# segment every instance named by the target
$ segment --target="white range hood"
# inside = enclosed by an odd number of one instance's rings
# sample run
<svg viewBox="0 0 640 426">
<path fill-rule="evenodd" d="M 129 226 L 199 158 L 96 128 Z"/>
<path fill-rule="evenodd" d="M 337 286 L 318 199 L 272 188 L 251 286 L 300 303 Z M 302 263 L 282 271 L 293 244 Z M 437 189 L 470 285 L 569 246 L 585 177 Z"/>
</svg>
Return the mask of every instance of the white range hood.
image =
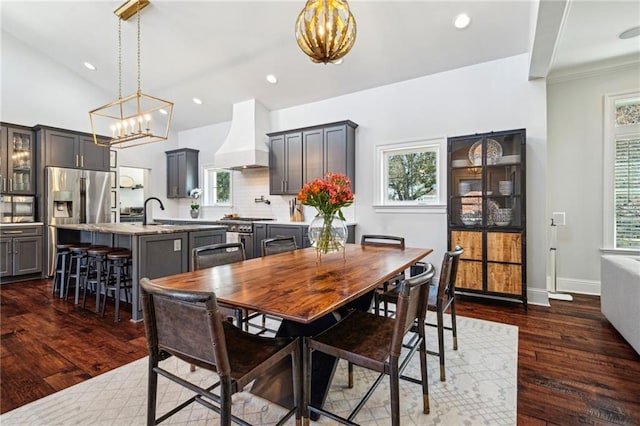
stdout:
<svg viewBox="0 0 640 426">
<path fill-rule="evenodd" d="M 269 167 L 269 156 L 267 142 L 269 137 L 265 134 L 269 131 L 269 111 L 255 99 L 245 101 L 234 104 L 231 128 L 225 140 L 214 156 L 215 167 L 227 169 L 240 169 L 260 167 Z"/>
</svg>

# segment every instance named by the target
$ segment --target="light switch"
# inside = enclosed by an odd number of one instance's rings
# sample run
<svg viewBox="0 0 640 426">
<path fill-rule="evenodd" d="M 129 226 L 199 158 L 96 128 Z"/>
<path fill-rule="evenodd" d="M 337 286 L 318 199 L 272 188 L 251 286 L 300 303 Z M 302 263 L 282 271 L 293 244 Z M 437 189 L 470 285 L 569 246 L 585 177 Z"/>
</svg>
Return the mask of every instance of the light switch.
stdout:
<svg viewBox="0 0 640 426">
<path fill-rule="evenodd" d="M 181 251 L 181 241 L 180 239 L 176 239 L 175 241 L 174 239 L 174 251 Z"/>
<path fill-rule="evenodd" d="M 557 226 L 565 226 L 566 224 L 566 213 L 564 212 L 554 212 L 552 213 L 552 217 L 553 223 Z"/>
</svg>

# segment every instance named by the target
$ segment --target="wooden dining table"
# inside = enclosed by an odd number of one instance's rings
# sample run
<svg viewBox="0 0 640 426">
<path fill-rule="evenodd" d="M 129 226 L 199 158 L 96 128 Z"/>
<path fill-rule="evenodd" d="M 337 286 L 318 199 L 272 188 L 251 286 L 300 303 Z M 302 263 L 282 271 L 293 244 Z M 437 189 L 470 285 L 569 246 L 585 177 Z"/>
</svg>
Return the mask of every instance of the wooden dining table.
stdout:
<svg viewBox="0 0 640 426">
<path fill-rule="evenodd" d="M 153 283 L 166 288 L 210 292 L 214 292 L 219 302 L 281 318 L 283 320 L 277 335 L 302 336 L 314 335 L 339 320 L 337 312 L 364 299 L 367 304 L 376 288 L 430 254 L 433 250 L 429 248 L 404 248 L 372 246 L 347 243 L 344 252 L 318 256 L 314 248 L 308 248 L 155 279 Z M 283 406 L 291 406 L 291 372 L 286 370 L 286 362 L 283 367 L 274 371 L 272 377 L 257 380 L 251 391 Z M 312 392 L 312 403 L 323 404 L 335 366 L 335 360 L 314 357 L 314 388 Z"/>
</svg>

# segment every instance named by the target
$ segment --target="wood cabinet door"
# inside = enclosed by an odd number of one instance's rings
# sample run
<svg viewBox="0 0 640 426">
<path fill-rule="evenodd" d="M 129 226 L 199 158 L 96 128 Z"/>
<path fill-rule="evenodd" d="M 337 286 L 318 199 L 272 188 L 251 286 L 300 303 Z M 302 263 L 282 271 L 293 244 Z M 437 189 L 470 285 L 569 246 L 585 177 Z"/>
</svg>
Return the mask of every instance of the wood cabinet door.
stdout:
<svg viewBox="0 0 640 426">
<path fill-rule="evenodd" d="M 109 171 L 110 169 L 109 161 L 110 155 L 109 148 L 104 146 L 96 145 L 92 137 L 88 136 L 81 136 L 80 139 L 79 146 L 80 164 L 83 169 L 102 171 Z"/>
<path fill-rule="evenodd" d="M 79 136 L 75 134 L 53 130 L 45 130 L 44 136 L 45 150 L 45 166 L 63 167 L 70 168 L 80 168 L 80 161 L 77 146 L 79 142 Z"/>
<path fill-rule="evenodd" d="M 347 142 L 346 125 L 324 128 L 325 151 L 324 155 L 325 173 L 337 173 L 349 175 L 348 165 L 349 157 L 347 154 Z"/>
<path fill-rule="evenodd" d="M 518 265 L 498 263 L 488 263 L 487 270 L 487 291 L 492 292 L 505 293 L 517 295 L 521 295 L 522 291 L 522 266 Z"/>
<path fill-rule="evenodd" d="M 458 270 L 456 280 L 455 287 L 459 289 L 469 289 L 481 291 L 483 290 L 483 271 L 482 262 L 476 261 L 463 260 L 461 259 L 458 264 Z"/>
<path fill-rule="evenodd" d="M 482 231 L 451 231 L 451 245 L 450 249 L 452 250 L 457 246 L 462 247 L 464 251 L 461 256 L 461 259 L 479 260 L 483 260 L 482 243 Z"/>
<path fill-rule="evenodd" d="M 42 239 L 41 235 L 36 237 L 17 237 L 13 239 L 14 256 L 13 275 L 15 276 L 42 272 Z"/>
<path fill-rule="evenodd" d="M 286 169 L 285 190 L 285 194 L 296 195 L 301 189 L 303 185 L 303 153 L 302 132 L 298 132 L 285 135 L 286 155 Z"/>
<path fill-rule="evenodd" d="M 515 263 L 522 263 L 522 233 L 508 232 L 504 233 L 500 232 L 487 232 L 487 260 L 489 261 Z"/>
<path fill-rule="evenodd" d="M 284 135 L 278 135 L 270 138 L 269 163 L 269 171 L 270 193 L 272 195 L 279 195 L 284 194 L 285 188 L 284 188 L 286 177 L 286 155 Z"/>
<path fill-rule="evenodd" d="M 12 239 L 8 238 L 9 239 L 0 239 L 0 277 L 5 277 L 13 275 L 13 260 Z"/>
<path fill-rule="evenodd" d="M 304 162 L 303 180 L 305 183 L 317 178 L 322 178 L 325 172 L 324 163 L 324 148 L 323 129 L 315 129 L 303 132 L 303 156 Z"/>
</svg>

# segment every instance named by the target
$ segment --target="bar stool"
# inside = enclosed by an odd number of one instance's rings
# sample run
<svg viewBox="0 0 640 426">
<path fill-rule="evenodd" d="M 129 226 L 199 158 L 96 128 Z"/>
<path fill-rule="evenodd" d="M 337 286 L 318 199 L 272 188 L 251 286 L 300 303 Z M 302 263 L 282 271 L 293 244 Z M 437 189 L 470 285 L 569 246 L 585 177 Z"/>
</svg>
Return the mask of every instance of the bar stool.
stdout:
<svg viewBox="0 0 640 426">
<path fill-rule="evenodd" d="M 67 299 L 70 284 L 73 278 L 75 286 L 75 294 L 74 303 L 78 305 L 79 299 L 79 290 L 86 271 L 86 260 L 87 254 L 86 250 L 92 245 L 88 243 L 74 243 L 69 248 L 70 251 L 68 271 L 66 281 L 64 288 L 64 294 L 62 298 Z"/>
<path fill-rule="evenodd" d="M 115 309 L 115 317 L 114 322 L 120 322 L 119 313 L 121 290 L 125 290 L 125 297 L 128 304 L 129 302 L 129 294 L 132 287 L 132 279 L 130 271 L 132 257 L 130 249 L 118 248 L 114 248 L 111 252 L 106 255 L 107 259 L 107 278 L 105 282 L 105 292 L 104 301 L 102 307 L 102 317 L 105 317 L 108 292 L 114 291 Z"/>
<path fill-rule="evenodd" d="M 56 252 L 54 266 L 54 276 L 52 288 L 52 297 L 58 290 L 60 295 L 59 297 L 63 299 L 64 291 L 64 286 L 66 282 L 67 272 L 67 265 L 69 260 L 71 243 L 60 243 L 56 245 Z"/>
<path fill-rule="evenodd" d="M 83 310 L 86 306 L 87 289 L 92 286 L 95 292 L 96 302 L 95 312 L 100 313 L 100 292 L 102 284 L 106 282 L 107 278 L 107 268 L 106 266 L 107 254 L 114 250 L 113 248 L 102 246 L 93 246 L 87 249 L 87 267 L 86 278 L 83 284 L 83 300 L 82 304 Z"/>
</svg>

